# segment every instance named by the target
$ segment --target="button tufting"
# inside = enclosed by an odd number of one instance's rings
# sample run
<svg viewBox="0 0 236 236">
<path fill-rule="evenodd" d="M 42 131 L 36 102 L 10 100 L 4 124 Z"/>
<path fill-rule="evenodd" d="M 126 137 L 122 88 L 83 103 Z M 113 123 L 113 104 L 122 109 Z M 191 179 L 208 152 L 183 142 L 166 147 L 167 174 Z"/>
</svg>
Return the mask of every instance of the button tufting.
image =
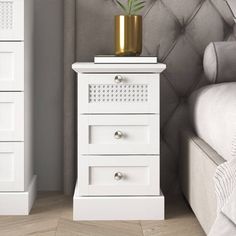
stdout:
<svg viewBox="0 0 236 236">
<path fill-rule="evenodd" d="M 188 100 L 188 96 L 182 96 L 179 101 L 181 105 L 182 104 L 186 104 Z"/>
<path fill-rule="evenodd" d="M 182 34 L 185 34 L 186 28 L 185 26 L 182 26 L 180 30 L 181 35 Z"/>
</svg>

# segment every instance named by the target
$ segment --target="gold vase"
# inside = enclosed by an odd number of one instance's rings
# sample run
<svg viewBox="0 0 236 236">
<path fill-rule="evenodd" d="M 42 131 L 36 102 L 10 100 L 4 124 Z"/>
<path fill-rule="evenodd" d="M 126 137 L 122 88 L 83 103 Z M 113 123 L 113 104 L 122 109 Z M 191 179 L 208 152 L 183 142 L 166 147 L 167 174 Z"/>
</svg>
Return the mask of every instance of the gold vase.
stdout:
<svg viewBox="0 0 236 236">
<path fill-rule="evenodd" d="M 142 52 L 142 16 L 134 15 L 117 15 L 119 16 L 115 16 L 115 54 L 118 56 L 139 56 Z"/>
</svg>

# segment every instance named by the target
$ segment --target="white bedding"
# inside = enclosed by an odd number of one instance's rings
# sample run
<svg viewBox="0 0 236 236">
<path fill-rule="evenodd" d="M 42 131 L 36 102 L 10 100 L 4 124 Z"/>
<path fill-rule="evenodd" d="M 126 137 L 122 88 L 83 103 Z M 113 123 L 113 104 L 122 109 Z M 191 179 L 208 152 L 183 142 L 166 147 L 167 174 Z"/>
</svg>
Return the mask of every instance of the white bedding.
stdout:
<svg viewBox="0 0 236 236">
<path fill-rule="evenodd" d="M 215 178 L 215 183 L 217 199 L 218 207 L 218 214 L 215 222 L 208 236 L 236 236 L 236 158 L 224 163 L 217 168 Z"/>
<path fill-rule="evenodd" d="M 236 81 L 231 83 L 225 83 L 207 86 L 199 90 L 194 92 L 191 96 L 189 102 L 190 113 L 192 124 L 195 129 L 196 134 L 207 143 L 220 155 L 226 160 L 231 160 L 232 158 L 236 158 Z"/>
</svg>

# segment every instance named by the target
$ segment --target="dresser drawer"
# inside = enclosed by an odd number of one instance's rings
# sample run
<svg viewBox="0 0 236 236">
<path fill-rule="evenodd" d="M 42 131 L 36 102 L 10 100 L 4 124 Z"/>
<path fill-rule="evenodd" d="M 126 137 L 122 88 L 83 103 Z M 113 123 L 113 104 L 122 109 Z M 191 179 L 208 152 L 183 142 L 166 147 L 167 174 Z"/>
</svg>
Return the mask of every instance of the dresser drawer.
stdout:
<svg viewBox="0 0 236 236">
<path fill-rule="evenodd" d="M 0 95 L 0 142 L 5 141 L 24 141 L 24 93 L 22 92 L 1 92 Z"/>
<path fill-rule="evenodd" d="M 23 40 L 24 38 L 24 0 L 0 0 L 0 40 L 6 40 L 4 41 L 15 40 Z"/>
<path fill-rule="evenodd" d="M 10 143 L 0 142 L 0 191 L 23 191 L 24 189 L 24 143 L 22 142 L 12 142 Z"/>
<path fill-rule="evenodd" d="M 86 156 L 88 157 L 82 156 L 79 160 L 79 194 L 82 196 L 101 195 L 105 196 L 112 195 L 160 195 L 159 166 L 159 156 L 144 156 L 146 157 L 138 156 L 115 156 L 117 157 L 111 156 Z"/>
<path fill-rule="evenodd" d="M 78 82 L 79 90 L 79 110 L 81 114 L 98 113 L 159 113 L 159 74 L 79 74 L 79 84 Z"/>
<path fill-rule="evenodd" d="M 78 151 L 82 154 L 153 154 L 159 155 L 159 115 L 81 115 L 79 118 L 80 127 L 79 125 L 79 144 L 80 150 Z"/>
<path fill-rule="evenodd" d="M 24 47 L 23 42 L 0 42 L 0 91 L 22 91 L 24 88 Z"/>
</svg>

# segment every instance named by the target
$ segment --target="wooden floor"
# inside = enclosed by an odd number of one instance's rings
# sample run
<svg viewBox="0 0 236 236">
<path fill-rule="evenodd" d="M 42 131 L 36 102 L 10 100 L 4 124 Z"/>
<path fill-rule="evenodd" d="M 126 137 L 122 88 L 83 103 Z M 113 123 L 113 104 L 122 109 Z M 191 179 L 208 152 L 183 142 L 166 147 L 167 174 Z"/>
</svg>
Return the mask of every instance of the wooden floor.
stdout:
<svg viewBox="0 0 236 236">
<path fill-rule="evenodd" d="M 41 236 L 117 236 L 201 236 L 205 235 L 193 214 L 181 197 L 173 197 L 166 202 L 166 221 L 134 221 L 130 222 L 124 221 L 81 222 L 72 222 L 72 200 L 59 193 L 40 193 L 35 204 L 30 216 L 6 217 L 0 217 L 0 236 L 26 236 L 30 235 Z"/>
</svg>

